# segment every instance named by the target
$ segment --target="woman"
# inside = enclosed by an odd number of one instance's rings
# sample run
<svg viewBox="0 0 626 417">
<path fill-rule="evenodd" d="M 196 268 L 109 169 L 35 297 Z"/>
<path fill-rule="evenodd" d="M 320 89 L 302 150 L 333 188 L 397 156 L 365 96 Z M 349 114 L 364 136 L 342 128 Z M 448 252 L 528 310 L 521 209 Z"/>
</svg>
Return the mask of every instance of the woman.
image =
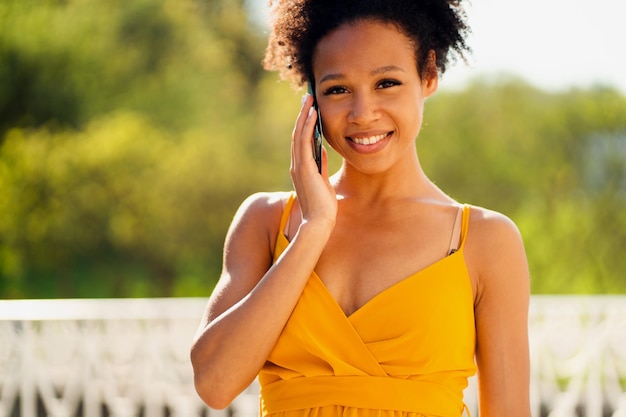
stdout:
<svg viewBox="0 0 626 417">
<path fill-rule="evenodd" d="M 423 102 L 437 91 L 439 74 L 444 72 L 450 57 L 466 53 L 464 15 L 457 0 L 387 1 L 284 0 L 273 5 L 276 18 L 264 64 L 297 84 L 313 81 L 326 141 L 344 160 L 338 172 L 329 178 L 325 149 L 320 174 L 312 154 L 312 137 L 317 116 L 311 95 L 305 95 L 291 138 L 291 172 L 295 193 L 258 193 L 247 199 L 236 214 L 225 243 L 223 272 L 210 300 L 191 352 L 197 391 L 210 407 L 224 408 L 258 376 L 261 386 L 261 414 L 287 417 L 357 415 L 461 416 L 466 408 L 461 397 L 468 378 L 478 370 L 480 417 L 529 417 L 527 317 L 530 282 L 522 241 L 515 225 L 505 216 L 483 208 L 460 204 L 431 183 L 421 167 L 414 142 L 422 124 Z"/>
</svg>

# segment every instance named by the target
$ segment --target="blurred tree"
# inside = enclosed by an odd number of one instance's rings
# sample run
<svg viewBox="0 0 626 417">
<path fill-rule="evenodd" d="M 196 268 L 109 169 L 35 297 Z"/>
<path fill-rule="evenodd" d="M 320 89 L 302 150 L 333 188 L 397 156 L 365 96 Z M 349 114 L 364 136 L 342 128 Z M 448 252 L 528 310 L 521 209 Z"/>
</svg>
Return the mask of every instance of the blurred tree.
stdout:
<svg viewBox="0 0 626 417">
<path fill-rule="evenodd" d="M 244 75 L 244 79 L 248 81 L 246 88 L 254 90 L 265 75 L 261 63 L 267 38 L 263 30 L 254 23 L 254 18 L 249 15 L 249 10 L 246 6 L 246 0 L 209 1 L 201 0 L 196 0 L 195 4 L 203 13 L 205 21 L 232 53 L 234 67 Z M 253 90 L 251 95 L 255 95 Z"/>
<path fill-rule="evenodd" d="M 72 0 L 64 2 L 8 0 L 0 4 L 0 110 L 0 134 L 14 126 L 35 127 L 53 123 L 61 128 L 80 128 L 93 118 L 112 111 L 127 110 L 143 113 L 160 127 L 176 130 L 199 124 L 206 126 L 228 109 L 235 113 L 248 102 L 247 98 L 259 77 L 263 45 L 259 35 L 246 25 L 246 17 L 240 9 L 224 1 L 218 14 L 212 12 L 223 2 L 159 0 L 120 1 Z M 210 13 L 206 11 L 205 4 L 211 4 Z"/>
<path fill-rule="evenodd" d="M 263 140 L 264 134 L 255 128 L 256 83 L 250 80 L 251 66 L 259 67 L 263 48 L 251 46 L 261 39 L 246 24 L 246 15 L 226 1 L 218 15 L 207 10 L 203 1 L 143 0 L 128 2 L 116 0 L 26 1 L 9 0 L 0 4 L 0 79 L 0 105 L 0 137 L 5 142 L 0 148 L 0 207 L 4 215 L 0 222 L 0 293 L 8 297 L 207 295 L 219 270 L 222 240 L 233 212 L 244 196 L 261 187 L 259 178 L 268 179 L 273 155 L 253 165 L 246 147 Z M 240 32 L 236 42 L 227 39 L 234 29 Z"/>
<path fill-rule="evenodd" d="M 4 197 L 0 202 L 0 290 L 7 296 L 53 297 L 90 296 L 164 296 L 178 294 L 180 285 L 187 291 L 208 291 L 219 271 L 222 241 L 236 205 L 248 194 L 261 187 L 244 167 L 253 165 L 253 161 L 246 157 L 242 142 L 234 141 L 215 147 L 213 142 L 194 131 L 176 139 L 170 134 L 153 126 L 142 117 L 126 112 L 92 121 L 83 132 L 52 133 L 46 129 L 34 131 L 11 130 L 0 150 L 0 188 Z M 177 279 L 184 276 L 197 283 L 177 283 Z"/>
</svg>

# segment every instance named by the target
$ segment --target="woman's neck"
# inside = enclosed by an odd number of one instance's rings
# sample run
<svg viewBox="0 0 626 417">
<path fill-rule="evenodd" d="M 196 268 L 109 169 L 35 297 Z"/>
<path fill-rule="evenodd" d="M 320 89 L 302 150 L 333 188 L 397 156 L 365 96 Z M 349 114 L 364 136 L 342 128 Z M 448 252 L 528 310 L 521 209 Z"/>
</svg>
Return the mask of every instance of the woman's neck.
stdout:
<svg viewBox="0 0 626 417">
<path fill-rule="evenodd" d="M 339 199 L 351 198 L 356 197 L 365 204 L 375 204 L 391 200 L 404 199 L 426 199 L 442 201 L 452 201 L 452 199 L 443 193 L 425 174 L 416 155 L 414 160 L 408 159 L 397 164 L 387 171 L 373 174 L 361 172 L 345 162 L 340 169 L 331 179 Z"/>
</svg>

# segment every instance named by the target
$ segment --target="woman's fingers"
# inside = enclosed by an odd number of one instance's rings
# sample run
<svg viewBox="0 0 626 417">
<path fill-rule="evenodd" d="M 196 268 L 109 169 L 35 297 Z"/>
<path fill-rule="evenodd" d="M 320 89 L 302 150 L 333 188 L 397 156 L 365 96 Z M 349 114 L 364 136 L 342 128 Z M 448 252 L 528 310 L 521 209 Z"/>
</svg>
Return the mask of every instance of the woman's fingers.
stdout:
<svg viewBox="0 0 626 417">
<path fill-rule="evenodd" d="M 328 161 L 328 154 L 326 149 L 323 145 L 322 148 L 322 170 L 321 175 L 322 173 L 323 178 L 329 178 Z"/>
<path fill-rule="evenodd" d="M 310 94 L 306 94 L 303 98 L 302 106 L 295 125 L 292 135 L 292 169 L 303 169 L 307 170 L 311 168 L 314 163 L 312 148 L 313 135 L 316 119 L 317 121 L 317 113 L 313 107 L 313 99 Z"/>
</svg>

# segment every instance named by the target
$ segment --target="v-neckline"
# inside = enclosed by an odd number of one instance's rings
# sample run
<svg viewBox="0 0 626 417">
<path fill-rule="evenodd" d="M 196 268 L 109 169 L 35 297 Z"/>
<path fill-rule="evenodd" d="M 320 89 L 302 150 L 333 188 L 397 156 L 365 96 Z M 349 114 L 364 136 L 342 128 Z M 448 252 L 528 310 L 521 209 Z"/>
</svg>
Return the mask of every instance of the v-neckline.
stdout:
<svg viewBox="0 0 626 417">
<path fill-rule="evenodd" d="M 462 256 L 464 246 L 462 243 L 458 250 L 451 254 L 439 259 L 419 270 L 399 280 L 375 294 L 351 313 L 348 315 L 330 291 L 317 271 L 313 270 L 311 276 L 315 278 L 323 288 L 325 293 L 333 302 L 342 313 L 345 318 L 349 320 L 375 300 L 383 296 L 402 284 L 420 276 L 439 265 L 445 262 L 460 256 Z M 278 234 L 283 240 L 285 245 L 283 251 L 290 243 L 289 239 L 282 233 Z"/>
<path fill-rule="evenodd" d="M 452 254 L 440 259 L 413 273 L 399 280 L 375 294 L 348 315 L 330 291 L 321 277 L 315 270 L 312 272 L 311 276 L 315 278 L 324 289 L 325 294 L 328 296 L 342 313 L 345 318 L 349 320 L 365 309 L 376 300 L 384 296 L 399 287 L 415 279 L 417 279 L 432 269 L 447 261 L 451 261 L 454 257 L 461 256 L 462 252 L 461 247 L 459 250 Z"/>
</svg>

